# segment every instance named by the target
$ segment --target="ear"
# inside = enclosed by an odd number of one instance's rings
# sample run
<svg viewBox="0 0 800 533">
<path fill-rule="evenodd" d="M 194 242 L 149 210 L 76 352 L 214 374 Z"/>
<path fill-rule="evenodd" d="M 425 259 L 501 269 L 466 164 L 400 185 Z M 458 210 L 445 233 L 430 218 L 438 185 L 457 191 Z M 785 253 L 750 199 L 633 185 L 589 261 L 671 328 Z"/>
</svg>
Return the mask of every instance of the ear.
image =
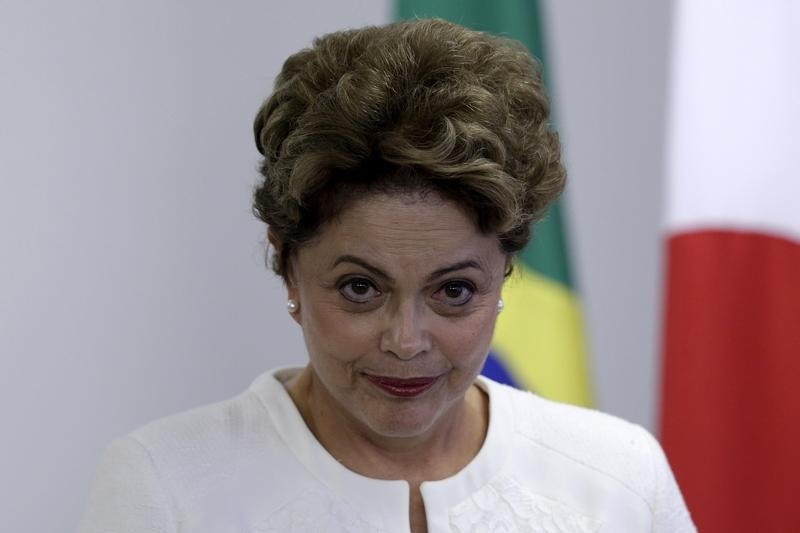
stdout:
<svg viewBox="0 0 800 533">
<path fill-rule="evenodd" d="M 504 281 L 509 278 L 513 271 L 514 265 L 515 254 L 507 253 L 505 258 L 504 273 Z"/>
<path fill-rule="evenodd" d="M 299 294 L 295 281 L 297 279 L 294 272 L 293 262 L 289 259 L 287 266 L 286 278 L 284 282 L 287 289 L 287 301 L 290 299 L 300 303 Z M 270 246 L 272 246 L 274 254 L 280 254 L 282 249 L 282 241 L 275 230 L 269 226 L 267 236 Z M 301 308 L 289 315 L 299 324 L 301 324 L 301 317 L 302 309 Z"/>
<path fill-rule="evenodd" d="M 287 291 L 287 300 L 293 300 L 298 303 L 299 306 L 295 312 L 289 312 L 290 317 L 298 324 L 302 326 L 303 305 L 301 303 L 300 293 L 296 283 L 292 280 L 297 279 L 291 274 L 287 273 L 287 277 L 289 278 L 286 283 Z M 291 264 L 289 268 L 291 269 Z"/>
<path fill-rule="evenodd" d="M 280 257 L 283 252 L 283 245 L 282 240 L 276 231 L 271 227 L 268 228 L 267 238 L 270 246 L 273 248 L 272 253 L 273 257 L 283 261 L 284 258 Z M 293 278 L 292 272 L 286 272 L 285 284 L 289 286 L 293 284 L 289 281 Z M 287 270 L 291 270 L 291 265 L 287 263 Z"/>
<path fill-rule="evenodd" d="M 267 237 L 269 244 L 276 250 L 280 250 L 282 242 L 276 231 L 270 226 L 268 228 Z"/>
</svg>

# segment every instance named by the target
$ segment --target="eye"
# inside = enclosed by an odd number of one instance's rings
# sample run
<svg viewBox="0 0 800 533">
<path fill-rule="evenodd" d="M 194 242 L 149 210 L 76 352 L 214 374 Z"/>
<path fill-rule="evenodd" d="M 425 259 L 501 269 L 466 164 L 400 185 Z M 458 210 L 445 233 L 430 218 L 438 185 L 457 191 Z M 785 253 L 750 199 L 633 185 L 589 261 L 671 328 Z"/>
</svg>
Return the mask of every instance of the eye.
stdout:
<svg viewBox="0 0 800 533">
<path fill-rule="evenodd" d="M 459 306 L 464 305 L 470 301 L 475 291 L 474 287 L 471 283 L 464 281 L 451 281 L 444 284 L 434 295 L 434 299 L 451 306 Z"/>
<path fill-rule="evenodd" d="M 371 281 L 365 278 L 351 278 L 339 285 L 339 292 L 348 300 L 355 303 L 366 303 L 375 298 L 381 296 L 381 291 L 377 289 Z"/>
</svg>

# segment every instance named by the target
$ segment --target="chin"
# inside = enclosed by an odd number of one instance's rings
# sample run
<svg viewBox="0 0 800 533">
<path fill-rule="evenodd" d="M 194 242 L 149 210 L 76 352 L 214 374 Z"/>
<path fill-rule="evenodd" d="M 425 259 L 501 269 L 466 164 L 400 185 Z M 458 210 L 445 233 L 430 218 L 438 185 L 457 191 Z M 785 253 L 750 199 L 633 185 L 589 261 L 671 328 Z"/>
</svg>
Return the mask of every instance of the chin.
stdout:
<svg viewBox="0 0 800 533">
<path fill-rule="evenodd" d="M 371 430 L 376 434 L 386 438 L 399 439 L 413 438 L 425 435 L 434 425 L 433 420 L 406 420 L 391 420 L 369 421 L 368 424 Z"/>
<path fill-rule="evenodd" d="M 446 410 L 443 405 L 433 405 L 428 402 L 419 402 L 416 406 L 417 400 L 396 402 L 390 401 L 378 407 L 373 403 L 368 411 L 362 415 L 362 420 L 375 434 L 389 438 L 411 438 L 424 435 L 436 426 L 437 422 L 441 420 Z"/>
</svg>

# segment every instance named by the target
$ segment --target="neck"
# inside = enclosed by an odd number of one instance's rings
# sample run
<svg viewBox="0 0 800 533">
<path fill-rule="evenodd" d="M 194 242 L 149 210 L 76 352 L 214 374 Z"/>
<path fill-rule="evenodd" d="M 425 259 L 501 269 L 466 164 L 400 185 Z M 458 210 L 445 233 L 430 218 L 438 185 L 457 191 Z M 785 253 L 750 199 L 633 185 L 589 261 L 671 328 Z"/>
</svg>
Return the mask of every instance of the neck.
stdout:
<svg viewBox="0 0 800 533">
<path fill-rule="evenodd" d="M 362 475 L 380 479 L 404 479 L 412 483 L 449 477 L 463 468 L 478 452 L 484 440 L 488 423 L 488 398 L 475 384 L 442 415 L 430 429 L 420 434 L 406 437 L 393 437 L 377 434 L 342 408 L 319 381 L 311 368 L 307 367 L 287 384 L 288 391 L 308 427 L 326 450 L 348 468 Z"/>
</svg>

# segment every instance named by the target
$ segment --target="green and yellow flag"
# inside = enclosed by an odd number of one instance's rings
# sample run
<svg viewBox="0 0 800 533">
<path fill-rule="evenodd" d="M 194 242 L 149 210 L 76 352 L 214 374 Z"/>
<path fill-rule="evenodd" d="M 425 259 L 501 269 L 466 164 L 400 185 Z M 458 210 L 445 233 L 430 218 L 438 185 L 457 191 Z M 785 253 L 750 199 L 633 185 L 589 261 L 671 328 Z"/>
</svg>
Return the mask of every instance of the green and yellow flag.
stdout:
<svg viewBox="0 0 800 533">
<path fill-rule="evenodd" d="M 580 405 L 591 405 L 592 399 L 581 310 L 574 291 L 570 272 L 560 205 L 556 204 L 545 219 L 534 227 L 532 243 L 522 252 L 515 266 L 515 272 L 507 282 L 503 292 L 505 310 L 499 317 L 492 349 L 482 373 L 496 380 L 534 391 L 548 398 Z M 442 18 L 479 30 L 512 38 L 521 42 L 544 64 L 544 50 L 538 1 L 531 0 L 398 0 L 397 13 L 400 19 L 436 17 Z"/>
</svg>

